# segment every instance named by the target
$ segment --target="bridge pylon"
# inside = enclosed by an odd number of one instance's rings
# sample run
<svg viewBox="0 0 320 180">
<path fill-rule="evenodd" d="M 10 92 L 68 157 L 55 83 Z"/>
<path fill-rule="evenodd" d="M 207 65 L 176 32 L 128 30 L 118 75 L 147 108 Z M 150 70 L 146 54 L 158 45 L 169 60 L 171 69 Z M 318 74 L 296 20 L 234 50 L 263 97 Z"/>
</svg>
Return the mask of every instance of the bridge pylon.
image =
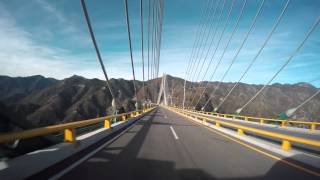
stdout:
<svg viewBox="0 0 320 180">
<path fill-rule="evenodd" d="M 166 75 L 167 74 L 163 74 L 162 79 L 162 80 L 159 93 L 157 101 L 158 106 L 161 102 L 161 97 L 163 97 L 163 101 L 164 105 L 168 106 L 166 105 L 168 105 L 167 98 L 167 92 L 166 94 L 167 90 Z"/>
</svg>

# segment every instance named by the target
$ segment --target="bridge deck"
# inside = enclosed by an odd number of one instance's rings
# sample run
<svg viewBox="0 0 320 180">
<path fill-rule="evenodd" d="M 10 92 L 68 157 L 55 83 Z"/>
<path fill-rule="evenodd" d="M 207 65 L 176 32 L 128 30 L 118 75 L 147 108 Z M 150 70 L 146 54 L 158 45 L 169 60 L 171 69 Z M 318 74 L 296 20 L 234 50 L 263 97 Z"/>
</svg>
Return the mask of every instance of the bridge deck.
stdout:
<svg viewBox="0 0 320 180">
<path fill-rule="evenodd" d="M 293 167 L 274 158 L 272 153 L 257 149 L 256 150 L 241 144 L 207 128 L 200 126 L 181 116 L 162 108 L 158 109 L 144 117 L 120 136 L 108 144 L 100 151 L 63 176 L 62 179 L 159 179 L 290 179 L 317 179 L 318 177 L 309 173 L 302 169 Z M 285 161 L 290 161 L 290 159 L 285 159 Z"/>
</svg>

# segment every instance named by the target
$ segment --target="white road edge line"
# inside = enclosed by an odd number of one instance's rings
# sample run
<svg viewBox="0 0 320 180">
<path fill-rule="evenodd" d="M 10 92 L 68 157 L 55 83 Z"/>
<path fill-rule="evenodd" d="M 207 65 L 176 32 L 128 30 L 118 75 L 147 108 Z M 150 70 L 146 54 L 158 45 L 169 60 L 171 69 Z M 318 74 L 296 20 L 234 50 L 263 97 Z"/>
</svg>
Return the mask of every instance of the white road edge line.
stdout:
<svg viewBox="0 0 320 180">
<path fill-rule="evenodd" d="M 176 133 L 172 126 L 170 126 L 170 128 L 175 138 L 175 139 L 179 139 L 179 138 Z"/>
</svg>

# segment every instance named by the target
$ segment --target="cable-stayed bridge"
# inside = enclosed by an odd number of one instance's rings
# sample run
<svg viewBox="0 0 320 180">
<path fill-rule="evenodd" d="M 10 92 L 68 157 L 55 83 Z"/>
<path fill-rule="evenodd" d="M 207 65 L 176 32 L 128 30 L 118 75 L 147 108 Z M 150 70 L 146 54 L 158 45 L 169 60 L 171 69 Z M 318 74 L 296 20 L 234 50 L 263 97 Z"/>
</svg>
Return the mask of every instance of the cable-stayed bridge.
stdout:
<svg viewBox="0 0 320 180">
<path fill-rule="evenodd" d="M 80 0 L 83 14 L 95 52 L 105 78 L 106 87 L 112 98 L 112 112 L 108 116 L 0 134 L 0 143 L 9 149 L 14 148 L 24 141 L 52 136 L 60 138 L 59 142 L 44 148 L 0 161 L 0 179 L 231 179 L 320 179 L 320 122 L 315 121 L 297 120 L 291 118 L 297 111 L 317 97 L 320 92 L 319 89 L 294 107 L 287 107 L 287 111 L 281 113 L 279 118 L 255 117 L 243 115 L 243 110 L 260 96 L 294 58 L 312 36 L 320 22 L 320 15 L 316 18 L 313 24 L 307 25 L 308 29 L 291 53 L 286 57 L 284 62 L 258 91 L 251 96 L 234 112 L 227 114 L 219 111 L 226 101 L 243 80 L 268 44 L 290 7 L 291 0 L 285 0 L 279 12 L 275 12 L 277 17 L 272 25 L 258 50 L 237 80 L 227 91 L 225 96 L 217 103 L 212 101 L 233 66 L 255 27 L 267 2 L 261 0 L 247 29 L 228 65 L 212 92 L 208 92 L 209 82 L 214 80 L 229 47 L 238 29 L 249 2 L 245 0 L 239 1 L 241 5 L 235 17 L 235 23 L 228 35 L 226 29 L 230 24 L 238 1 L 214 0 L 207 0 L 204 5 L 190 56 L 186 65 L 182 98 L 173 101 L 175 89 L 168 85 L 167 75 L 163 73 L 159 89 L 153 84 L 152 93 L 145 88 L 145 82 L 159 77 L 162 34 L 164 1 L 160 0 L 140 1 L 141 56 L 143 84 L 143 95 L 139 97 L 136 81 L 137 70 L 135 69 L 131 33 L 130 14 L 128 1 L 124 0 L 124 10 L 132 75 L 132 90 L 134 94 L 135 110 L 130 112 L 119 112 L 119 100 L 114 93 L 117 89 L 111 86 L 108 76 L 108 69 L 104 63 L 86 5 L 90 1 Z M 213 109 L 209 112 L 207 104 L 213 104 Z"/>
</svg>

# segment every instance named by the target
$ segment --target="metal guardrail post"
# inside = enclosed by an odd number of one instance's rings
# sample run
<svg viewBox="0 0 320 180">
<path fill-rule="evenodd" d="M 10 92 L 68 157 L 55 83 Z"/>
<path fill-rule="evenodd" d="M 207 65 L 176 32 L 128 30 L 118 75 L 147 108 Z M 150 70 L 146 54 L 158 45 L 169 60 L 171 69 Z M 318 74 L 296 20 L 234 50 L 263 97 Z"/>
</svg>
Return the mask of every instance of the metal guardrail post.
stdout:
<svg viewBox="0 0 320 180">
<path fill-rule="evenodd" d="M 312 123 L 310 127 L 311 132 L 312 131 L 316 130 L 316 123 Z"/>
<path fill-rule="evenodd" d="M 206 124 L 206 120 L 207 119 L 203 118 L 202 121 L 205 125 Z"/>
<path fill-rule="evenodd" d="M 108 129 L 111 128 L 111 121 L 110 123 L 111 119 L 107 118 L 104 122 L 104 128 Z"/>
<path fill-rule="evenodd" d="M 238 129 L 237 132 L 238 135 L 244 135 L 244 131 L 242 129 Z"/>
<path fill-rule="evenodd" d="M 283 140 L 282 143 L 282 150 L 286 151 L 290 151 L 291 149 L 291 143 L 289 141 L 285 140 Z"/>
<path fill-rule="evenodd" d="M 282 121 L 281 123 L 281 127 L 285 127 L 287 123 L 286 121 Z"/>
<path fill-rule="evenodd" d="M 64 141 L 73 143 L 74 141 L 75 143 L 76 137 L 75 129 L 73 128 L 67 128 L 69 129 L 65 129 L 64 132 Z"/>
</svg>

